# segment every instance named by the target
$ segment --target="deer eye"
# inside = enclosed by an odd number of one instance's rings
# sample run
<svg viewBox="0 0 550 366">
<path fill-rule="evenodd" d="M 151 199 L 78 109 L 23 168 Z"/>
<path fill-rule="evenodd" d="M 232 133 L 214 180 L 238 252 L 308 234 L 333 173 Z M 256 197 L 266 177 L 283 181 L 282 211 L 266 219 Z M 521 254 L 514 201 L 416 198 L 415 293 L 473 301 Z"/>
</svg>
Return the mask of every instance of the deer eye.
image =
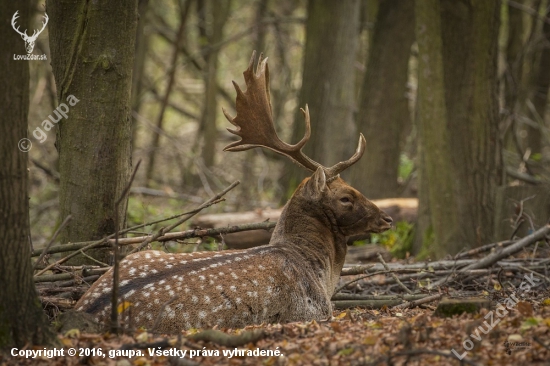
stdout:
<svg viewBox="0 0 550 366">
<path fill-rule="evenodd" d="M 340 197 L 340 202 L 345 203 L 349 203 L 352 201 L 347 197 L 342 197 L 341 199 Z"/>
</svg>

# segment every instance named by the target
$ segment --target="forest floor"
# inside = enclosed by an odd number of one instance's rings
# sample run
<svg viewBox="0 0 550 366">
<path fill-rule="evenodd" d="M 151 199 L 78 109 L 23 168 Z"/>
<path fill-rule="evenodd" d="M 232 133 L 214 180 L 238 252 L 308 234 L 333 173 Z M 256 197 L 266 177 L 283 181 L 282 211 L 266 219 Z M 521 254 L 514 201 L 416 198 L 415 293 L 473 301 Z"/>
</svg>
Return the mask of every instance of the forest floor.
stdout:
<svg viewBox="0 0 550 366">
<path fill-rule="evenodd" d="M 433 307 L 396 310 L 385 307 L 379 310 L 352 309 L 334 312 L 332 320 L 320 322 L 308 322 L 255 326 L 239 330 L 221 330 L 230 336 L 225 339 L 222 332 L 202 331 L 194 330 L 182 333 L 181 337 L 154 335 L 140 330 L 129 335 L 114 336 L 107 333 L 86 334 L 73 329 L 58 336 L 65 350 L 63 357 L 26 359 L 22 357 L 0 358 L 0 365 L 115 365 L 119 366 L 144 365 L 368 365 L 550 365 L 550 292 L 547 287 L 530 298 L 524 297 L 515 304 L 511 304 L 506 311 L 484 310 L 476 314 L 464 314 L 450 318 L 435 317 Z M 248 352 L 253 355 L 263 351 L 270 356 L 242 356 Z M 77 356 L 68 356 L 67 351 L 72 348 L 77 352 Z M 184 357 L 174 355 L 176 349 L 186 352 Z M 166 355 L 158 355 L 162 351 L 166 351 Z M 97 355 L 86 356 L 86 352 Z M 235 350 L 241 350 L 239 356 Z"/>
</svg>

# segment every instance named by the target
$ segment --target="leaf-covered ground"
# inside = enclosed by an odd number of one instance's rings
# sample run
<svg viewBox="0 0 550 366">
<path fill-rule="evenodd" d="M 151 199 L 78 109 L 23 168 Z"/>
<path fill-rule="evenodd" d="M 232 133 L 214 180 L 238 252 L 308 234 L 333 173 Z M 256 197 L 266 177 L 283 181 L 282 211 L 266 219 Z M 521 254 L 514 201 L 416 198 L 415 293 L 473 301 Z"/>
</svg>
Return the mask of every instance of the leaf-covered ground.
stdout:
<svg viewBox="0 0 550 366">
<path fill-rule="evenodd" d="M 538 300 L 522 300 L 500 318 L 493 310 L 493 323 L 500 320 L 493 329 L 488 330 L 491 321 L 489 311 L 483 310 L 477 314 L 464 314 L 458 317 L 444 319 L 433 316 L 433 307 L 411 309 L 398 311 L 385 308 L 378 310 L 368 310 L 358 309 L 335 312 L 332 320 L 324 322 L 295 323 L 249 327 L 244 330 L 223 330 L 236 338 L 244 332 L 263 330 L 260 340 L 237 347 L 241 352 L 278 351 L 281 356 L 235 356 L 235 347 L 226 347 L 207 341 L 192 340 L 186 337 L 201 331 L 186 332 L 181 337 L 153 335 L 143 331 L 117 337 L 107 334 L 83 334 L 75 329 L 59 336 L 65 350 L 65 357 L 26 359 L 22 357 L 0 357 L 1 365 L 166 365 L 355 365 L 460 365 L 461 363 L 451 350 L 462 356 L 464 351 L 463 342 L 472 349 L 462 358 L 462 364 L 481 365 L 550 365 L 550 294 L 546 292 L 537 296 Z M 66 356 L 69 348 L 89 350 L 98 353 L 101 348 L 102 356 Z M 126 357 L 120 356 L 110 357 L 109 351 L 114 352 L 142 351 L 143 356 Z M 184 358 L 170 357 L 177 350 L 187 351 Z M 166 351 L 167 355 L 149 356 L 149 351 Z M 233 352 L 233 358 L 222 353 Z M 191 350 L 196 356 L 190 358 Z"/>
</svg>

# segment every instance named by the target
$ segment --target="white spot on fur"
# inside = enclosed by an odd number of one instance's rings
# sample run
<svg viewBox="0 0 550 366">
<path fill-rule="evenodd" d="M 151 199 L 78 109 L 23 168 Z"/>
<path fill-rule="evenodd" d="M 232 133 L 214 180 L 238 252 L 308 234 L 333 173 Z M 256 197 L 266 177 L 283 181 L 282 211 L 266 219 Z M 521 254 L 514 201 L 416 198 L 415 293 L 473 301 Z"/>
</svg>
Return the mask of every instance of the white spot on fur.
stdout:
<svg viewBox="0 0 550 366">
<path fill-rule="evenodd" d="M 201 319 L 204 319 L 206 316 L 206 312 L 204 311 L 200 311 L 198 314 Z"/>
<path fill-rule="evenodd" d="M 236 292 L 236 287 L 232 285 L 233 286 L 230 286 L 231 291 Z"/>
<path fill-rule="evenodd" d="M 198 303 L 198 297 L 194 295 L 193 294 L 192 299 L 193 303 Z"/>
</svg>

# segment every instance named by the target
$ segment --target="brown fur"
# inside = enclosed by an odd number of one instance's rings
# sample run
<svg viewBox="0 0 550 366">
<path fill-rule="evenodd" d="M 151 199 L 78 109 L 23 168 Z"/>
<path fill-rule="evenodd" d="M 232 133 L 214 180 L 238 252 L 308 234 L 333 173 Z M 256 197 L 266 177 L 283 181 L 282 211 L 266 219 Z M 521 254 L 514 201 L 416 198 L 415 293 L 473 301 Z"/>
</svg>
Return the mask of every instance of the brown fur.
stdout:
<svg viewBox="0 0 550 366">
<path fill-rule="evenodd" d="M 391 218 L 356 190 L 339 178 L 327 183 L 323 169 L 319 167 L 312 177 L 304 180 L 284 208 L 269 245 L 240 251 L 206 252 L 173 254 L 156 251 L 145 251 L 128 256 L 120 264 L 120 300 L 132 303 L 122 314 L 125 321 L 135 326 L 145 326 L 148 330 L 171 333 L 190 328 L 219 327 L 239 328 L 252 324 L 299 321 L 322 320 L 332 316 L 331 300 L 346 256 L 346 236 L 386 230 L 391 227 Z M 106 323 L 109 319 L 112 269 L 102 276 L 76 304 L 76 309 L 93 314 L 98 321 Z M 158 321 L 157 329 L 151 328 Z"/>
</svg>

